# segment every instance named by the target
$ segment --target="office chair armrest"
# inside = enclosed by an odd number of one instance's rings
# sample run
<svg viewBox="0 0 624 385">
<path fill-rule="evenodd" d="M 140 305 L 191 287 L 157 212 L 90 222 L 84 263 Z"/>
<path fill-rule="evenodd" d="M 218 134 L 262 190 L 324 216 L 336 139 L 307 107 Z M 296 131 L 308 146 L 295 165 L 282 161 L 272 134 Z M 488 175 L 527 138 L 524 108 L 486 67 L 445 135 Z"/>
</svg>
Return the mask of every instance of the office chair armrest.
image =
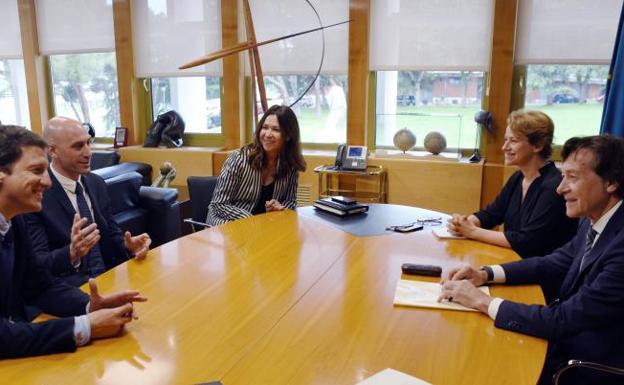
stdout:
<svg viewBox="0 0 624 385">
<path fill-rule="evenodd" d="M 178 192 L 174 189 L 155 188 L 147 186 L 141 186 L 139 192 L 140 199 L 139 203 L 141 207 L 147 210 L 148 214 L 147 218 L 146 229 L 152 240 L 152 248 L 180 237 L 181 233 L 181 222 L 180 207 L 177 201 Z"/>
<path fill-rule="evenodd" d="M 575 360 L 569 360 L 567 364 L 558 370 L 553 377 L 553 384 L 558 385 L 560 376 L 567 370 L 573 368 L 577 367 L 581 367 L 595 370 L 600 371 L 606 373 L 624 376 L 624 369 L 587 361 Z"/>
<path fill-rule="evenodd" d="M 189 218 L 185 218 L 187 219 L 183 219 L 183 222 L 191 225 L 193 232 L 199 231 L 194 227 L 197 226 L 201 228 L 209 228 L 213 226 L 203 222 L 195 221 Z"/>
</svg>

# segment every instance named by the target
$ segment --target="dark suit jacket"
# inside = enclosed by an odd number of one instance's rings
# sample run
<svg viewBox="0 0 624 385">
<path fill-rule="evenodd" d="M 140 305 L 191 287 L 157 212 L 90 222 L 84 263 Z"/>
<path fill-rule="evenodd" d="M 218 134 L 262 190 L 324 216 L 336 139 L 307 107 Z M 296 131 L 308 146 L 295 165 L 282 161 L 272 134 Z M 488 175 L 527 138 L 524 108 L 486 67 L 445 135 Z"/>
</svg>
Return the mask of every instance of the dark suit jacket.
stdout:
<svg viewBox="0 0 624 385">
<path fill-rule="evenodd" d="M 89 299 L 87 295 L 78 289 L 65 284 L 59 281 L 54 281 L 47 269 L 37 264 L 32 251 L 28 233 L 23 219 L 18 216 L 12 220 L 12 230 L 14 234 L 14 266 L 11 285 L 7 288 L 7 282 L 0 282 L 4 293 L 7 289 L 11 291 L 7 297 L 0 296 L 0 358 L 20 357 L 60 352 L 67 352 L 76 350 L 73 332 L 74 320 L 72 316 L 84 314 Z M 26 318 L 25 304 L 38 306 L 47 313 L 61 317 L 70 317 L 39 323 L 30 323 Z M 0 248 L 0 260 L 5 257 Z"/>
<path fill-rule="evenodd" d="M 570 359 L 587 360 L 624 368 L 624 230 L 624 204 L 612 217 L 585 260 L 583 270 L 579 271 L 581 258 L 584 252 L 587 232 L 591 222 L 586 219 L 581 222 L 578 233 L 570 242 L 544 258 L 531 258 L 503 265 L 507 282 L 512 284 L 556 282 L 560 284 L 560 299 L 550 306 L 528 305 L 505 301 L 501 305 L 495 321 L 496 326 L 549 340 L 549 353 L 547 365 L 554 367 Z M 574 377 L 581 383 L 596 383 L 597 377 L 584 378 L 580 374 Z"/>
<path fill-rule="evenodd" d="M 481 228 L 490 229 L 504 223 L 504 234 L 512 249 L 523 258 L 548 255 L 571 240 L 577 232 L 578 220 L 566 217 L 565 199 L 555 191 L 562 180 L 561 174 L 553 162 L 548 162 L 539 170 L 540 176 L 532 182 L 524 198 L 522 196 L 522 184 L 524 177 L 521 171 L 515 172 L 509 179 L 495 200 L 482 210 L 473 214 L 481 221 Z"/>
<path fill-rule="evenodd" d="M 76 273 L 70 262 L 69 251 L 69 246 L 71 242 L 71 228 L 75 211 L 66 193 L 51 171 L 52 187 L 44 192 L 41 212 L 26 215 L 28 226 L 31 236 L 33 248 L 39 262 L 47 266 L 55 276 L 68 277 Z M 96 224 L 100 232 L 101 237 L 99 244 L 106 268 L 109 269 L 128 259 L 128 254 L 124 246 L 123 232 L 113 218 L 110 209 L 110 201 L 108 197 L 105 182 L 100 176 L 90 173 L 82 176 L 82 183 L 90 199 Z"/>
</svg>

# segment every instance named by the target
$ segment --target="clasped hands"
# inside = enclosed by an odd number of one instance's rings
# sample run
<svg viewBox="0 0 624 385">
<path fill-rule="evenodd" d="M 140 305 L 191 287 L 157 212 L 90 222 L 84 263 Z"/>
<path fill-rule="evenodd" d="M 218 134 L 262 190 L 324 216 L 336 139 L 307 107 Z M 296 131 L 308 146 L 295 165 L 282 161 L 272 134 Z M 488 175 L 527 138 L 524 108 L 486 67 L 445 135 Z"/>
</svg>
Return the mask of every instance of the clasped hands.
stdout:
<svg viewBox="0 0 624 385">
<path fill-rule="evenodd" d="M 134 320 L 138 319 L 133 307 L 133 302 L 144 302 L 148 299 L 140 295 L 138 291 L 132 290 L 127 290 L 106 296 L 102 296 L 99 294 L 95 279 L 89 279 L 90 303 L 88 317 L 91 329 L 91 338 L 94 339 L 112 337 L 118 335 L 126 324 Z"/>
<path fill-rule="evenodd" d="M 469 266 L 464 267 L 451 269 L 444 279 L 440 282 L 441 286 L 441 293 L 438 299 L 438 303 L 444 300 L 451 302 L 455 302 L 465 306 L 471 308 L 487 313 L 492 298 L 477 288 L 487 282 L 487 272 L 475 269 Z"/>
<path fill-rule="evenodd" d="M 266 212 L 277 211 L 281 211 L 285 209 L 285 208 L 280 202 L 275 199 L 271 199 L 270 201 L 265 201 L 265 206 Z"/>
<path fill-rule="evenodd" d="M 74 216 L 71 231 L 71 240 L 69 250 L 71 263 L 75 264 L 79 262 L 81 258 L 87 255 L 91 249 L 101 238 L 100 232 L 96 223 L 92 223 L 86 226 L 87 218 L 82 218 L 76 213 Z M 124 235 L 124 240 L 125 248 L 138 260 L 144 259 L 148 252 L 151 240 L 148 234 L 144 233 L 133 237 L 127 230 Z"/>
<path fill-rule="evenodd" d="M 467 238 L 475 238 L 475 234 L 481 227 L 477 225 L 476 220 L 473 220 L 471 216 L 462 215 L 458 214 L 453 214 L 451 218 L 448 219 L 448 229 L 452 234 L 466 237 Z"/>
</svg>

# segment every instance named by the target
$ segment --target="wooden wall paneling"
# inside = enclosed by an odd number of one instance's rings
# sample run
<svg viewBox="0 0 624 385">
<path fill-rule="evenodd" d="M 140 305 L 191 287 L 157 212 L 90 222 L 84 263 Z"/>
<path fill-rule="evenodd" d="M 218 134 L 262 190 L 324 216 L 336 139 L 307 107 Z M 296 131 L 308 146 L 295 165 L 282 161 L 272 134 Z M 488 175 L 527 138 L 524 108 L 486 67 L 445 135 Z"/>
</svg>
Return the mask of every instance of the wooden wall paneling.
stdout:
<svg viewBox="0 0 624 385">
<path fill-rule="evenodd" d="M 398 159 L 379 159 L 371 160 L 370 165 L 382 165 L 388 169 L 388 203 L 401 204 L 434 210 L 449 213 L 471 213 L 479 209 L 481 194 L 481 188 L 483 173 L 483 164 L 464 163 L 449 161 Z"/>
<path fill-rule="evenodd" d="M 227 158 L 234 150 L 228 150 L 230 151 L 223 150 L 221 151 L 217 151 L 213 152 L 212 157 L 212 163 L 213 167 L 212 171 L 212 175 L 219 175 L 223 166 L 224 163 Z"/>
<path fill-rule="evenodd" d="M 40 56 L 38 41 L 38 36 L 36 16 L 35 0 L 18 0 L 18 7 L 20 28 L 27 89 L 27 95 L 29 107 L 30 124 L 32 131 L 42 134 L 44 124 L 51 116 L 51 111 L 49 107 L 47 87 L 49 83 L 49 74 L 45 57 Z"/>
<path fill-rule="evenodd" d="M 221 103 L 222 109 L 222 127 L 224 139 L 224 147 L 227 149 L 239 148 L 244 142 L 244 134 L 240 119 L 241 111 L 240 107 L 241 101 L 240 83 L 241 79 L 239 58 L 239 54 L 226 56 L 223 60 L 223 82 Z M 222 43 L 223 47 L 231 46 L 238 43 L 238 0 L 221 0 Z"/>
<path fill-rule="evenodd" d="M 159 169 L 163 162 L 167 161 L 172 163 L 176 170 L 176 177 L 171 184 L 172 187 L 186 186 L 186 180 L 188 176 L 208 176 L 212 175 L 213 169 L 212 161 L 213 157 L 212 153 L 218 150 L 217 148 L 203 147 L 184 147 L 180 149 L 156 148 L 144 148 L 140 146 L 129 146 L 118 150 L 121 157 L 120 162 L 142 162 L 152 165 L 152 181 L 160 174 Z"/>
<path fill-rule="evenodd" d="M 349 11 L 350 22 L 349 27 L 348 91 L 347 100 L 348 104 L 347 119 L 347 143 L 355 145 L 367 145 L 368 109 L 369 46 L 369 24 L 370 0 L 350 0 Z"/>
<path fill-rule="evenodd" d="M 367 117 L 368 121 L 367 136 L 367 145 L 369 151 L 374 151 L 376 147 L 376 97 L 377 75 L 375 71 L 369 71 L 368 100 L 368 110 Z"/>
<path fill-rule="evenodd" d="M 477 164 L 428 160 L 399 159 L 387 158 L 382 159 L 376 158 L 369 161 L 371 165 L 383 166 L 387 169 L 388 197 L 388 203 L 399 204 L 418 207 L 450 213 L 471 213 L 479 209 L 480 203 L 483 168 L 482 162 Z M 310 187 L 312 201 L 318 198 L 318 175 L 313 171 L 316 166 L 332 164 L 334 160 L 333 156 L 312 154 L 304 154 L 307 165 L 306 171 L 300 174 L 299 184 Z"/>
<path fill-rule="evenodd" d="M 493 114 L 494 128 L 494 134 L 483 131 L 485 139 L 482 143 L 482 152 L 485 156 L 487 164 L 495 165 L 485 173 L 483 179 L 481 206 L 484 206 L 491 201 L 490 196 L 492 192 L 500 190 L 503 184 L 503 173 L 496 170 L 503 162 L 503 155 L 501 149 L 504 139 L 504 131 L 506 127 L 506 119 L 511 110 L 514 54 L 517 8 L 518 0 L 495 0 L 492 46 L 492 56 L 490 70 L 488 105 L 488 110 Z"/>
<path fill-rule="evenodd" d="M 113 3 L 113 13 L 115 36 L 116 59 L 118 80 L 120 119 L 121 126 L 128 128 L 129 144 L 135 144 L 142 143 L 144 134 L 146 127 L 142 127 L 140 116 L 141 116 L 141 105 L 139 93 L 141 92 L 142 82 L 136 79 L 134 71 L 134 60 L 132 26 L 131 7 L 130 0 L 115 0 Z"/>
</svg>

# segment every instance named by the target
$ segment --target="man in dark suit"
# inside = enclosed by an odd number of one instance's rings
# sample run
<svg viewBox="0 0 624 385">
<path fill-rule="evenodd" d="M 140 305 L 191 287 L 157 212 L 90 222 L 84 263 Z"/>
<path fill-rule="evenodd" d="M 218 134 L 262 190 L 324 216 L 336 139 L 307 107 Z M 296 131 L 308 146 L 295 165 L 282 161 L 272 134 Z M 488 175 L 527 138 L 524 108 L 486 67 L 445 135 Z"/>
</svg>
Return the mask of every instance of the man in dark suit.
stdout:
<svg viewBox="0 0 624 385">
<path fill-rule="evenodd" d="M 126 323 L 133 319 L 132 302 L 146 300 L 133 290 L 103 297 L 98 294 L 94 279 L 90 281 L 91 297 L 76 288 L 52 279 L 47 269 L 37 264 L 32 251 L 27 228 L 21 214 L 41 210 L 42 192 L 51 185 L 47 170 L 46 143 L 39 136 L 21 127 L 0 125 L 0 346 L 0 358 L 10 358 L 71 351 L 95 338 L 111 337 L 117 335 Z M 37 323 L 30 323 L 26 316 L 26 305 L 37 305 L 47 313 L 63 318 Z"/>
<path fill-rule="evenodd" d="M 52 161 L 49 169 L 52 187 L 43 194 L 43 211 L 27 216 L 27 221 L 31 234 L 33 246 L 38 259 L 49 267 L 53 274 L 73 285 L 77 286 L 132 257 L 142 259 L 147 254 L 151 240 L 146 233 L 133 237 L 128 231 L 124 234 L 112 216 L 105 183 L 102 178 L 90 172 L 91 150 L 91 137 L 79 122 L 70 118 L 55 117 L 46 124 L 44 135 L 49 145 L 48 153 Z"/>
<path fill-rule="evenodd" d="M 545 365 L 539 383 L 550 384 L 554 373 L 570 359 L 585 360 L 624 368 L 624 245 L 624 208 L 621 201 L 624 196 L 624 144 L 622 138 L 595 136 L 567 140 L 563 149 L 562 181 L 557 190 L 566 200 L 566 214 L 570 217 L 583 217 L 576 236 L 567 244 L 542 258 L 532 258 L 496 266 L 484 266 L 479 270 L 469 267 L 451 270 L 442 285 L 440 300 L 454 301 L 488 314 L 498 327 L 546 339 L 549 343 Z M 474 287 L 488 282 L 504 282 L 508 284 L 522 284 L 556 282 L 560 288 L 559 298 L 548 306 L 522 304 L 488 296 Z M 564 384 L 603 384 L 616 383 L 617 379 L 601 376 L 594 371 L 590 373 L 587 369 L 570 369 L 562 379 Z"/>
</svg>

